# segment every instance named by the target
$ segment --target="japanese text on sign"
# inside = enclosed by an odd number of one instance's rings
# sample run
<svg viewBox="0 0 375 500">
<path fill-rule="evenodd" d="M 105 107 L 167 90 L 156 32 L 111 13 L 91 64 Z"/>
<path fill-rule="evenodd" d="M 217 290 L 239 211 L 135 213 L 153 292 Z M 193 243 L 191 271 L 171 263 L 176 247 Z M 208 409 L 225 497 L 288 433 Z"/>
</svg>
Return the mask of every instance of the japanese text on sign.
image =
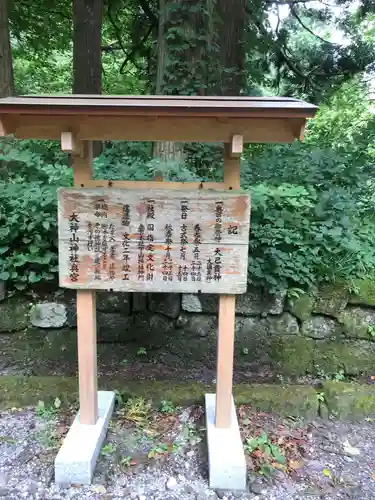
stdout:
<svg viewBox="0 0 375 500">
<path fill-rule="evenodd" d="M 247 274 L 247 262 L 250 216 L 250 195 L 230 192 L 152 190 L 85 189 L 60 189 L 59 194 L 59 256 L 60 286 L 81 289 L 105 289 L 131 291 L 206 293 L 242 293 L 246 290 Z"/>
</svg>

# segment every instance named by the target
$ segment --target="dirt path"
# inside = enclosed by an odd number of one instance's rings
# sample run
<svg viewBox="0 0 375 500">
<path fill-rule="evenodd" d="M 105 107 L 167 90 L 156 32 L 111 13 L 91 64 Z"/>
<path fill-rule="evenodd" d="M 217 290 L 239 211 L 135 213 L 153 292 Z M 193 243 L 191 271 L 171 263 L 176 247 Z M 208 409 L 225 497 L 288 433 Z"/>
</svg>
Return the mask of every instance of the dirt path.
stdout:
<svg viewBox="0 0 375 500">
<path fill-rule="evenodd" d="M 245 493 L 216 492 L 209 489 L 207 481 L 207 456 L 203 420 L 203 409 L 199 407 L 175 409 L 166 401 L 160 411 L 156 411 L 142 400 L 135 400 L 122 405 L 113 418 L 105 445 L 97 466 L 93 486 L 58 487 L 53 482 L 53 460 L 73 415 L 73 411 L 63 412 L 53 408 L 10 410 L 0 413 L 0 497 L 10 500 L 26 499 L 55 500 L 71 499 L 78 500 L 114 500 L 127 499 L 150 500 L 182 500 L 251 499 L 280 500 L 342 499 L 371 500 L 375 497 L 375 424 L 370 418 L 358 423 L 346 423 L 320 420 L 309 422 L 279 418 L 275 415 L 252 412 L 249 407 L 238 407 L 240 422 L 249 468 L 249 491 Z M 271 457 L 263 450 L 271 445 L 275 447 Z M 259 473 L 269 473 L 269 478 Z"/>
</svg>

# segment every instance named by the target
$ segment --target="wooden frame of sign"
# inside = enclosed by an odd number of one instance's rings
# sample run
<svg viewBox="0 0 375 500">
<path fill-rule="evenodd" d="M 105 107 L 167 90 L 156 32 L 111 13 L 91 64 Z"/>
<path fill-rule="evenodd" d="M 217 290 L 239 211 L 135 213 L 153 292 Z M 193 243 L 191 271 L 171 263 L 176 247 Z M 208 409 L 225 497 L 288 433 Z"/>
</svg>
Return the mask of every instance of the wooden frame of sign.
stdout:
<svg viewBox="0 0 375 500">
<path fill-rule="evenodd" d="M 232 191 L 240 189 L 240 158 L 245 142 L 291 142 L 302 137 L 306 119 L 315 115 L 315 106 L 290 98 L 209 97 L 119 96 L 72 96 L 30 96 L 0 99 L 0 136 L 11 134 L 18 138 L 61 139 L 61 149 L 72 154 L 74 177 L 74 186 L 78 188 L 160 189 L 179 190 L 225 190 Z M 153 181 L 109 181 L 93 179 L 92 164 L 92 140 L 173 141 L 223 142 L 225 146 L 224 153 L 224 182 L 164 182 L 159 178 Z M 78 289 L 77 294 L 77 312 L 80 418 L 82 424 L 94 425 L 98 417 L 97 388 L 96 316 L 96 302 L 95 289 Z M 235 294 L 220 293 L 219 305 L 217 360 L 216 426 L 223 428 L 230 427 L 231 412 L 235 313 Z"/>
</svg>

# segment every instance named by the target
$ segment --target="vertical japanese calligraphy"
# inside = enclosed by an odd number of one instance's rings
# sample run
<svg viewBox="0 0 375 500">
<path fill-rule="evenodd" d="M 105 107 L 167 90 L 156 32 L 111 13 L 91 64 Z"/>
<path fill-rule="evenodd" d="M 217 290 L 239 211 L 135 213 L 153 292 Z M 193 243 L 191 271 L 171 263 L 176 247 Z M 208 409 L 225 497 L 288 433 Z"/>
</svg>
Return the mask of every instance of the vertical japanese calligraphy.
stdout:
<svg viewBox="0 0 375 500">
<path fill-rule="evenodd" d="M 101 225 L 102 235 L 101 249 L 102 257 L 102 264 L 103 270 L 106 270 L 107 266 L 108 254 L 107 256 L 108 247 L 108 243 L 107 239 L 108 235 L 108 226 L 107 224 L 103 224 Z"/>
<path fill-rule="evenodd" d="M 200 246 L 202 242 L 201 238 L 202 234 L 202 230 L 200 224 L 194 224 L 194 240 L 193 255 L 193 259 L 191 267 L 191 277 L 192 281 L 202 281 L 202 276 L 201 271 L 202 263 L 200 259 L 200 252 L 201 254 Z"/>
<path fill-rule="evenodd" d="M 144 224 L 140 224 L 138 230 L 138 238 L 139 236 L 138 247 L 139 251 L 138 256 L 138 264 L 137 273 L 138 281 L 144 281 L 145 273 L 145 256 L 144 252 L 145 246 L 145 228 Z"/>
<path fill-rule="evenodd" d="M 115 236 L 116 228 L 115 226 L 112 222 L 109 226 L 109 236 L 110 252 L 110 256 L 111 262 L 109 268 L 109 277 L 110 281 L 115 279 L 116 271 L 116 262 L 115 264 L 116 258 L 116 240 Z"/>
<path fill-rule="evenodd" d="M 89 221 L 87 224 L 87 249 L 90 253 L 93 249 L 93 226 L 92 222 Z"/>
<path fill-rule="evenodd" d="M 130 279 L 131 268 L 130 263 L 130 234 L 126 232 L 123 233 L 122 246 L 123 250 L 122 253 L 122 257 L 123 263 L 122 267 L 123 275 L 122 280 L 125 281 L 129 281 Z"/>
<path fill-rule="evenodd" d="M 221 236 L 222 234 L 222 226 L 223 206 L 223 202 L 221 201 L 217 201 L 215 205 L 215 214 L 216 218 L 214 236 L 214 240 L 219 244 L 222 238 Z"/>
<path fill-rule="evenodd" d="M 239 293 L 246 288 L 250 204 L 248 195 L 241 193 L 206 191 L 168 191 L 163 189 L 137 190 L 75 188 L 59 191 L 59 260 L 61 285 L 73 288 L 110 289 L 127 291 L 203 293 Z"/>
<path fill-rule="evenodd" d="M 173 263 L 171 255 L 171 246 L 173 242 L 172 238 L 173 234 L 173 228 L 171 224 L 166 224 L 164 229 L 165 241 L 165 252 L 162 265 L 162 276 L 164 281 L 173 281 Z"/>
<path fill-rule="evenodd" d="M 94 248 L 93 250 L 95 255 L 94 256 L 94 279 L 97 280 L 101 280 L 100 265 L 101 240 L 101 225 L 98 221 L 96 224 L 95 222 L 94 233 Z"/>
<path fill-rule="evenodd" d="M 146 274 L 146 281 L 154 281 L 155 265 L 155 256 L 154 252 L 155 248 L 154 243 L 154 231 L 155 227 L 154 222 L 150 222 L 155 220 L 155 200 L 148 200 L 147 207 L 147 232 L 148 230 L 147 239 L 147 245 L 146 249 L 147 253 Z"/>
<path fill-rule="evenodd" d="M 130 224 L 130 216 L 131 212 L 130 211 L 130 207 L 128 204 L 124 204 L 122 207 L 122 213 L 121 224 L 124 226 L 129 226 Z"/>
<path fill-rule="evenodd" d="M 186 221 L 189 208 L 188 204 L 188 200 L 181 200 L 180 205 L 181 215 L 181 219 Z"/>
<path fill-rule="evenodd" d="M 69 217 L 69 229 L 70 233 L 69 244 L 69 276 L 72 282 L 77 282 L 79 277 L 79 239 L 77 235 L 79 228 L 79 219 L 78 215 L 73 212 Z"/>
<path fill-rule="evenodd" d="M 94 213 L 95 217 L 100 218 L 107 218 L 108 206 L 108 205 L 104 198 L 99 198 L 101 199 L 96 200 L 95 205 L 95 211 Z"/>
</svg>

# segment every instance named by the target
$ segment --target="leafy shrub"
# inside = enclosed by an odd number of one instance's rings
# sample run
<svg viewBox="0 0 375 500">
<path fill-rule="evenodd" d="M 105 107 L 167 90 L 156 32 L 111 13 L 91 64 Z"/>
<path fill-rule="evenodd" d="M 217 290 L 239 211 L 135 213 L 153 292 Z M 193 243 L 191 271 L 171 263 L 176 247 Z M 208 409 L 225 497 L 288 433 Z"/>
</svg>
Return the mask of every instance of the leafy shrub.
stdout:
<svg viewBox="0 0 375 500">
<path fill-rule="evenodd" d="M 0 183 L 0 188 L 2 195 L 0 210 L 0 279 L 12 281 L 19 289 L 24 288 L 28 285 L 43 280 L 52 280 L 57 272 L 56 203 L 56 189 L 50 186 L 45 186 L 40 183 L 33 182 L 26 185 L 22 184 L 12 184 Z"/>
<path fill-rule="evenodd" d="M 0 215 L 0 279 L 10 281 L 16 288 L 21 289 L 43 280 L 53 280 L 58 270 L 57 263 L 57 211 L 56 186 L 69 186 L 72 182 L 72 174 L 71 169 L 67 168 L 62 154 L 54 149 L 54 144 L 49 141 L 16 141 L 5 140 L 0 145 L 0 190 L 1 194 Z M 54 165 L 46 162 L 48 157 L 55 161 Z"/>
<path fill-rule="evenodd" d="M 271 292 L 292 286 L 310 287 L 320 281 L 340 279 L 349 280 L 358 276 L 363 276 L 373 272 L 375 265 L 375 254 L 372 243 L 375 233 L 375 226 L 369 219 L 367 223 L 360 219 L 360 213 L 353 204 L 353 200 L 344 193 L 332 190 L 322 193 L 300 186 L 285 184 L 274 186 L 262 184 L 251 188 L 252 202 L 251 231 L 249 253 L 249 282 L 265 286 Z"/>
</svg>

